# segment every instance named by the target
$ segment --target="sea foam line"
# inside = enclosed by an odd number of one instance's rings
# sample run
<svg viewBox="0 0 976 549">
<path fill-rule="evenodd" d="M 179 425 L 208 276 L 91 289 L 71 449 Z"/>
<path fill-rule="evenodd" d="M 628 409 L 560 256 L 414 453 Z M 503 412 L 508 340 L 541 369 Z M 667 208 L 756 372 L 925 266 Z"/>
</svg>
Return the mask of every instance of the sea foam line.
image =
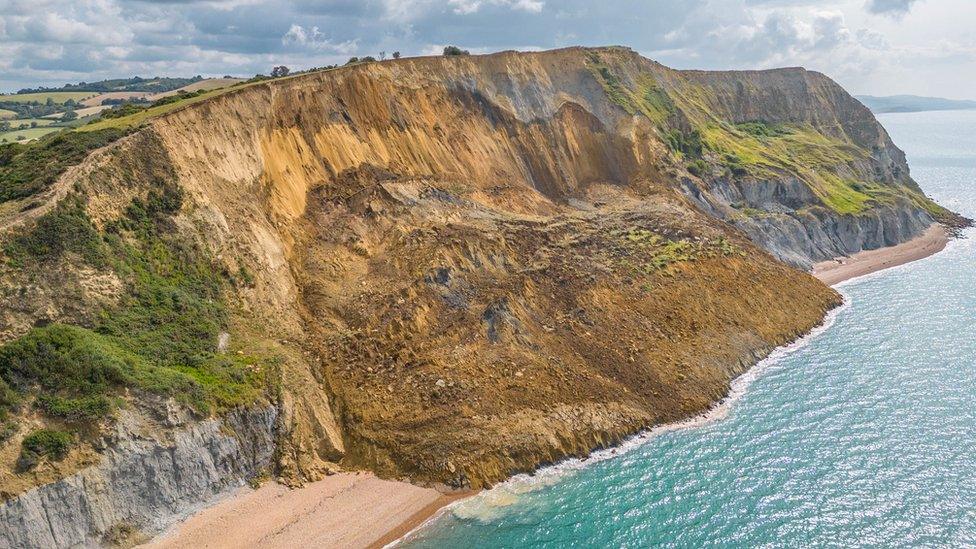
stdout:
<svg viewBox="0 0 976 549">
<path fill-rule="evenodd" d="M 516 503 L 520 495 L 552 485 L 565 477 L 593 464 L 628 453 L 660 435 L 674 431 L 700 427 L 726 418 L 733 405 L 742 398 L 751 384 L 767 370 L 787 356 L 805 347 L 832 326 L 841 313 L 850 306 L 849 296 L 841 291 L 844 300 L 842 304 L 829 312 L 820 324 L 805 335 L 790 343 L 776 348 L 766 357 L 732 381 L 728 395 L 700 414 L 681 421 L 660 425 L 641 432 L 625 439 L 617 445 L 592 452 L 586 459 L 569 458 L 556 464 L 543 467 L 532 473 L 519 474 L 471 497 L 455 501 L 440 509 L 430 517 L 400 538 L 386 545 L 385 548 L 393 547 L 430 525 L 448 511 L 462 517 L 489 520 L 503 512 L 504 508 Z"/>
</svg>

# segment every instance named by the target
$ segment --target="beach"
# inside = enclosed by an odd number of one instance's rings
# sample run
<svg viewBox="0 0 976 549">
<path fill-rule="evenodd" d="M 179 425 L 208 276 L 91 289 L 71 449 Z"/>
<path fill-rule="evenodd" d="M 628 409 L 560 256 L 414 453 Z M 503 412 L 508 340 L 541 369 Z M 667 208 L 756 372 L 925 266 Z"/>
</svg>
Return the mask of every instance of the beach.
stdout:
<svg viewBox="0 0 976 549">
<path fill-rule="evenodd" d="M 256 489 L 244 488 L 218 503 L 199 512 L 141 547 L 156 549 L 236 548 L 243 547 L 266 548 L 315 547 L 381 547 L 408 533 L 448 504 L 471 493 L 424 488 L 403 482 L 384 480 L 368 473 L 339 473 L 297 489 L 292 489 L 274 482 L 269 482 Z"/>
<path fill-rule="evenodd" d="M 822 262 L 815 264 L 811 273 L 826 284 L 834 285 L 847 280 L 928 257 L 944 249 L 949 240 L 949 235 L 941 225 L 933 224 L 921 235 L 912 240 L 895 246 L 859 252 L 850 256 Z"/>
</svg>

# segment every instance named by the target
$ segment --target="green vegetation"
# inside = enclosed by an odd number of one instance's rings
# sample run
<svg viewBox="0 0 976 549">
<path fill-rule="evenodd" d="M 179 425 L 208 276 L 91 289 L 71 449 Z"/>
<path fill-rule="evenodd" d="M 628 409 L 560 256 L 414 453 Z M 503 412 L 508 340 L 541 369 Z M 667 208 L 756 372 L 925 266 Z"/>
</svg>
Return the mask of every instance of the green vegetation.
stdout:
<svg viewBox="0 0 976 549">
<path fill-rule="evenodd" d="M 105 263 L 106 255 L 98 233 L 88 218 L 79 200 L 72 198 L 66 198 L 54 210 L 38 219 L 35 226 L 31 230 L 15 234 L 4 244 L 3 251 L 9 261 L 18 266 L 22 266 L 29 262 L 45 263 L 58 258 L 69 252 L 79 255 L 90 264 L 100 266 Z"/>
<path fill-rule="evenodd" d="M 699 158 L 693 161 L 686 166 L 687 170 L 693 175 L 697 177 L 701 177 L 708 173 L 709 166 L 704 160 Z"/>
<path fill-rule="evenodd" d="M 65 132 L 29 145 L 14 144 L 0 145 L 0 203 L 33 195 L 50 187 L 65 170 L 74 165 L 79 163 L 93 150 L 106 145 L 122 137 L 125 133 L 117 129 L 112 129 L 92 133 Z"/>
<path fill-rule="evenodd" d="M 174 90 L 203 80 L 202 76 L 198 75 L 191 78 L 154 77 L 148 78 L 137 77 L 121 79 L 110 79 L 94 82 L 81 82 L 77 84 L 70 84 L 54 89 L 41 88 L 20 90 L 19 94 L 48 95 L 55 93 L 60 93 L 97 92 L 101 93 L 125 91 L 140 91 L 158 93 Z M 86 93 L 89 97 L 96 94 Z"/>
<path fill-rule="evenodd" d="M 27 128 L 0 133 L 0 144 L 13 143 L 22 143 L 37 140 L 47 135 L 61 131 L 63 127 L 48 125 L 43 127 L 33 128 Z"/>
<path fill-rule="evenodd" d="M 116 108 L 105 110 L 100 113 L 100 118 L 103 119 L 123 118 L 143 111 L 150 107 L 143 105 L 139 105 L 132 103 L 126 103 Z"/>
<path fill-rule="evenodd" d="M 464 50 L 456 46 L 448 46 L 444 47 L 443 52 L 443 56 L 466 56 L 471 54 L 468 50 Z"/>
<path fill-rule="evenodd" d="M 697 129 L 686 133 L 676 129 L 672 129 L 665 133 L 665 141 L 672 152 L 677 153 L 690 158 L 701 158 L 703 151 L 703 146 L 701 134 Z"/>
<path fill-rule="evenodd" d="M 828 137 L 809 126 L 772 126 L 759 122 L 751 122 L 734 126 L 726 124 L 712 125 L 702 130 L 702 139 L 706 148 L 720 155 L 722 165 L 728 170 L 728 175 L 735 177 L 751 176 L 761 178 L 775 178 L 784 172 L 796 174 L 826 206 L 840 214 L 856 214 L 864 211 L 872 201 L 884 199 L 885 188 L 879 185 L 861 183 L 835 175 L 836 167 L 848 165 L 857 159 L 865 157 L 867 153 L 858 147 L 845 141 Z"/>
<path fill-rule="evenodd" d="M 770 138 L 777 137 L 781 137 L 790 133 L 789 129 L 782 125 L 768 125 L 761 121 L 754 121 L 737 124 L 735 125 L 736 129 L 742 132 L 755 137 L 765 137 Z"/>
<path fill-rule="evenodd" d="M 232 277 L 208 261 L 206 252 L 174 235 L 172 217 L 182 206 L 182 193 L 173 185 L 159 180 L 147 197 L 134 199 L 122 217 L 108 224 L 105 234 L 98 231 L 87 216 L 79 199 L 70 196 L 30 227 L 12 236 L 3 250 L 9 259 L 30 272 L 45 271 L 47 264 L 73 256 L 97 268 L 111 267 L 128 287 L 118 306 L 103 310 L 91 327 L 54 324 L 33 328 L 30 332 L 0 348 L 0 420 L 29 401 L 45 416 L 75 423 L 90 423 L 111 417 L 127 388 L 174 399 L 203 415 L 256 401 L 266 392 L 271 364 L 245 355 L 224 356 L 216 353 L 217 336 L 226 326 L 228 315 L 223 295 Z"/>
<path fill-rule="evenodd" d="M 624 260 L 624 265 L 634 270 L 637 274 L 650 275 L 660 272 L 668 272 L 669 267 L 678 263 L 720 257 L 744 256 L 745 252 L 725 238 L 709 239 L 680 238 L 671 239 L 645 229 L 631 229 L 619 235 L 629 250 L 628 259 Z"/>
<path fill-rule="evenodd" d="M 73 442 L 73 436 L 68 432 L 50 429 L 39 429 L 29 434 L 23 441 L 17 468 L 21 470 L 29 470 L 36 466 L 43 457 L 58 461 L 66 458 Z"/>
<path fill-rule="evenodd" d="M 30 119 L 17 119 L 6 121 L 9 123 L 10 129 L 14 130 L 42 126 L 47 126 L 55 122 L 54 120 L 45 118 L 32 118 Z"/>
</svg>

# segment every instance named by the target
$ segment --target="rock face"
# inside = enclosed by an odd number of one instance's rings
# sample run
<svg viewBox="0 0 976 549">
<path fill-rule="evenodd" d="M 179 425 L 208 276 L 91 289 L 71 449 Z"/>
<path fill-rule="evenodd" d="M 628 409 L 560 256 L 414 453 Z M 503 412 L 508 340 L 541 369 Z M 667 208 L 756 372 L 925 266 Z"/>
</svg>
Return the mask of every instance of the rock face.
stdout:
<svg viewBox="0 0 976 549">
<path fill-rule="evenodd" d="M 41 486 L 0 505 L 0 548 L 92 547 L 106 544 L 113 538 L 155 534 L 225 491 L 242 485 L 245 480 L 269 469 L 273 464 L 276 409 L 233 412 L 219 420 L 208 420 L 174 432 L 169 440 L 146 436 L 138 424 L 139 420 L 131 415 L 121 419 L 100 464 L 83 470 L 59 481 Z"/>
<path fill-rule="evenodd" d="M 100 231 L 164 178 L 187 195 L 171 223 L 172 231 L 199 244 L 227 274 L 248 271 L 247 281 L 228 290 L 235 313 L 224 341 L 274 354 L 279 374 L 271 399 L 280 413 L 256 410 L 196 424 L 167 442 L 122 436 L 102 451 L 101 463 L 4 503 L 0 530 L 9 546 L 88 544 L 125 523 L 148 532 L 270 463 L 286 478 L 313 478 L 335 464 L 403 478 L 477 487 L 615 442 L 646 427 L 698 414 L 724 395 L 731 380 L 768 352 L 813 328 L 841 296 L 793 266 L 907 240 L 947 212 L 928 200 L 910 178 L 905 159 L 867 110 L 824 76 L 799 69 L 717 73 L 671 70 L 623 48 L 569 49 L 549 52 L 410 59 L 364 64 L 246 86 L 163 116 L 72 170 L 58 185 L 71 191 Z M 38 320 L 86 325 L 95 303 L 124 301 L 123 284 L 93 283 L 114 278 L 93 269 L 82 271 L 64 263 L 82 287 L 111 288 L 66 301 L 57 277 L 30 280 L 30 300 L 0 304 L 6 339 L 19 336 Z"/>
</svg>

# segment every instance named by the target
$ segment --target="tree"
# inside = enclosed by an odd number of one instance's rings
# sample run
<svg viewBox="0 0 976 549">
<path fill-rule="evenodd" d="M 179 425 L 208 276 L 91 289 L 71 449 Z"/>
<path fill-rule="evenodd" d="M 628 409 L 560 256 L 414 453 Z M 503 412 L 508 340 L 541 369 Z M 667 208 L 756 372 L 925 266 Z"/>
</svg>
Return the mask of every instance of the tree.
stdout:
<svg viewBox="0 0 976 549">
<path fill-rule="evenodd" d="M 393 59 L 400 59 L 401 57 L 401 53 L 398 51 L 394 51 L 392 55 Z"/>
<path fill-rule="evenodd" d="M 443 51 L 443 56 L 463 56 L 470 55 L 470 52 L 466 50 L 463 50 L 456 46 L 446 46 Z"/>
<path fill-rule="evenodd" d="M 386 58 L 386 51 L 381 51 L 379 54 L 379 59 L 381 60 L 385 60 Z"/>
<path fill-rule="evenodd" d="M 38 125 L 37 121 L 33 121 L 30 123 L 30 127 L 32 128 L 36 128 Z"/>
<path fill-rule="evenodd" d="M 63 121 L 72 121 L 77 119 L 78 117 L 77 113 L 73 110 L 69 109 L 64 114 L 61 119 Z"/>
<path fill-rule="evenodd" d="M 271 77 L 274 78 L 285 77 L 290 73 L 290 69 L 286 66 L 274 66 L 271 72 Z"/>
<path fill-rule="evenodd" d="M 359 62 L 359 58 L 354 56 L 355 57 L 351 57 L 346 63 L 346 65 L 349 65 L 354 64 Z"/>
</svg>

